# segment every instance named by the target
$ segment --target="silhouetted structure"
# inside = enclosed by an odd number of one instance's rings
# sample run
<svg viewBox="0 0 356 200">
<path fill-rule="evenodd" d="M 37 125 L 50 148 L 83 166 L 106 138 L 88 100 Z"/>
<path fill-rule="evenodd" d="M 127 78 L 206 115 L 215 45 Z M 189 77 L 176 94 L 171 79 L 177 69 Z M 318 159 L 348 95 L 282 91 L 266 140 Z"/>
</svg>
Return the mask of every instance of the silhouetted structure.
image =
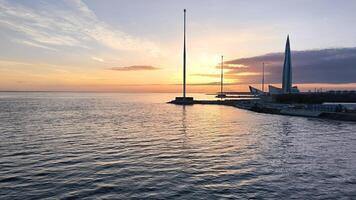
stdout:
<svg viewBox="0 0 356 200">
<path fill-rule="evenodd" d="M 176 97 L 175 100 L 171 101 L 170 103 L 185 105 L 193 104 L 193 97 L 186 97 L 186 9 L 184 9 L 184 26 L 183 47 L 183 96 L 181 97 Z"/>
<path fill-rule="evenodd" d="M 217 93 L 219 94 L 215 97 L 221 98 L 225 98 L 226 96 L 226 95 L 223 91 L 223 72 L 224 74 L 223 69 L 223 56 L 221 56 L 221 73 L 220 88 L 220 93 Z"/>
<path fill-rule="evenodd" d="M 264 89 L 265 75 L 265 64 L 263 61 L 262 66 L 262 91 L 264 94 Z"/>
<path fill-rule="evenodd" d="M 264 92 L 264 62 L 263 65 L 262 85 L 261 90 L 260 90 L 251 86 L 249 86 L 251 94 L 258 96 L 265 95 L 277 95 L 284 94 L 299 93 L 299 89 L 295 86 L 292 86 L 292 71 L 291 54 L 289 36 L 288 34 L 285 49 L 284 61 L 282 77 L 282 88 L 274 87 L 276 86 L 269 85 L 269 92 L 267 93 Z"/>
<path fill-rule="evenodd" d="M 221 89 L 220 93 L 222 96 L 223 92 L 223 56 L 221 56 L 221 86 L 220 90 Z"/>
<path fill-rule="evenodd" d="M 184 9 L 184 39 L 183 44 L 184 42 L 183 47 L 183 98 L 186 98 L 186 9 Z"/>
<path fill-rule="evenodd" d="M 291 56 L 290 47 L 289 36 L 288 34 L 285 50 L 285 55 L 283 68 L 282 85 L 282 89 L 284 94 L 289 93 L 291 93 L 292 87 L 292 71 Z"/>
</svg>

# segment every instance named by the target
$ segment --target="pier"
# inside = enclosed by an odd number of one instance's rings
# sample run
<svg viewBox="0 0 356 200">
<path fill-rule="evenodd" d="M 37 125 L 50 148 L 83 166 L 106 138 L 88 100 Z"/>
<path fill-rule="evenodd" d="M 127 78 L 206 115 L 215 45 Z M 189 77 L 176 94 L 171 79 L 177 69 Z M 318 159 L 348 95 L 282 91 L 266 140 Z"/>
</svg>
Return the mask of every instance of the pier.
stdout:
<svg viewBox="0 0 356 200">
<path fill-rule="evenodd" d="M 352 121 L 356 122 L 356 110 L 349 110 L 340 104 L 287 104 L 266 102 L 256 99 L 227 99 L 223 100 L 193 100 L 188 104 L 184 105 L 216 105 L 231 106 L 240 109 L 248 110 L 254 112 L 270 114 L 274 114 L 292 116 L 327 119 L 347 121 Z M 176 104 L 180 104 L 175 101 L 171 101 L 167 103 Z"/>
</svg>

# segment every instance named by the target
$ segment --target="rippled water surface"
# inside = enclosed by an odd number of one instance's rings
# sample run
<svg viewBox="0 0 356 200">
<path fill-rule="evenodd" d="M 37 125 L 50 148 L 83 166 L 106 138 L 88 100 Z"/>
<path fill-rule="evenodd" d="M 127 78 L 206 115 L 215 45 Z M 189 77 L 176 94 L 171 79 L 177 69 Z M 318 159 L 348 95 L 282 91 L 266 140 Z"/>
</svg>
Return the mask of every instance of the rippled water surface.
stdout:
<svg viewBox="0 0 356 200">
<path fill-rule="evenodd" d="M 356 199 L 356 123 L 263 114 L 255 113 L 231 107 L 208 105 L 180 106 L 164 104 L 176 94 L 128 94 L 106 93 L 0 93 L 0 199 L 186 199 L 244 199 L 248 198 L 301 199 Z"/>
</svg>

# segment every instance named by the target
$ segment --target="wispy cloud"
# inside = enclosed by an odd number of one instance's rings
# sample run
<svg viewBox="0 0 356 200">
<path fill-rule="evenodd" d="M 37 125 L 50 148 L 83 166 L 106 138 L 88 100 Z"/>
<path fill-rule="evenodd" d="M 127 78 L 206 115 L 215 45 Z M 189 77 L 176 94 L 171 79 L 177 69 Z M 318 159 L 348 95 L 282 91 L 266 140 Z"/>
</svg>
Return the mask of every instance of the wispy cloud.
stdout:
<svg viewBox="0 0 356 200">
<path fill-rule="evenodd" d="M 89 48 L 93 42 L 111 49 L 117 50 L 136 51 L 145 51 L 154 54 L 159 53 L 159 48 L 152 42 L 142 38 L 135 37 L 117 29 L 98 19 L 94 12 L 90 10 L 86 4 L 80 0 L 71 0 L 59 1 L 54 4 L 48 4 L 44 3 L 40 4 L 40 8 L 34 9 L 30 7 L 11 1 L 0 0 L 0 27 L 7 28 L 22 34 L 22 38 L 17 34 L 13 36 L 18 40 L 22 40 L 24 44 L 42 48 L 46 47 L 52 49 L 63 46 Z"/>
<path fill-rule="evenodd" d="M 215 85 L 219 85 L 222 83 L 218 82 L 206 82 L 204 83 L 187 83 L 187 85 L 196 86 L 208 86 L 212 85 L 211 86 Z M 240 85 L 242 84 L 237 82 L 234 82 L 230 83 L 224 83 L 224 85 Z M 181 83 L 177 84 L 171 84 L 174 85 L 181 85 Z"/>
<path fill-rule="evenodd" d="M 105 62 L 104 59 L 98 57 L 92 56 L 91 59 L 98 62 L 103 62 L 101 63 Z"/>
<path fill-rule="evenodd" d="M 134 71 L 151 70 L 159 70 L 160 68 L 148 65 L 135 65 L 133 66 L 119 67 L 115 67 L 109 68 L 110 70 L 121 71 Z"/>
<path fill-rule="evenodd" d="M 233 64 L 225 62 L 224 61 L 224 66 L 223 64 L 224 69 L 238 69 L 247 68 L 247 66 L 239 64 Z M 219 69 L 221 68 L 221 65 L 217 65 L 216 68 Z"/>
<path fill-rule="evenodd" d="M 56 51 L 57 50 L 51 47 L 40 44 L 32 41 L 20 40 L 14 40 L 15 42 L 23 44 L 34 47 L 41 48 L 48 50 Z"/>
</svg>

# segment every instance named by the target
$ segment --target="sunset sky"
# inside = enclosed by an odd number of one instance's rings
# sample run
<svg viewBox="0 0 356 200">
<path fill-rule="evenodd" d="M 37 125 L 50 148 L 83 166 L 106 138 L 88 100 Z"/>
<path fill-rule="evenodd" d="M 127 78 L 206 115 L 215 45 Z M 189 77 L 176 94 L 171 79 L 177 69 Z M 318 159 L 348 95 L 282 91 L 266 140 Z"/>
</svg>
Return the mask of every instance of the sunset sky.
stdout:
<svg viewBox="0 0 356 200">
<path fill-rule="evenodd" d="M 284 48 L 287 35 L 290 35 L 292 52 L 293 82 L 305 90 L 317 87 L 340 89 L 356 89 L 356 1 L 350 0 L 331 1 L 325 0 L 266 1 L 210 0 L 82 0 L 45 1 L 37 0 L 0 0 L 0 91 L 105 91 L 136 92 L 179 92 L 182 72 L 182 51 L 183 9 L 187 8 L 187 43 L 188 91 L 195 92 L 216 91 L 220 71 L 216 68 L 220 61 L 220 56 L 224 55 L 226 63 L 226 82 L 228 91 L 247 90 L 247 84 L 255 85 L 260 83 L 261 75 L 261 63 L 266 62 L 266 82 L 277 86 L 280 82 Z"/>
</svg>

